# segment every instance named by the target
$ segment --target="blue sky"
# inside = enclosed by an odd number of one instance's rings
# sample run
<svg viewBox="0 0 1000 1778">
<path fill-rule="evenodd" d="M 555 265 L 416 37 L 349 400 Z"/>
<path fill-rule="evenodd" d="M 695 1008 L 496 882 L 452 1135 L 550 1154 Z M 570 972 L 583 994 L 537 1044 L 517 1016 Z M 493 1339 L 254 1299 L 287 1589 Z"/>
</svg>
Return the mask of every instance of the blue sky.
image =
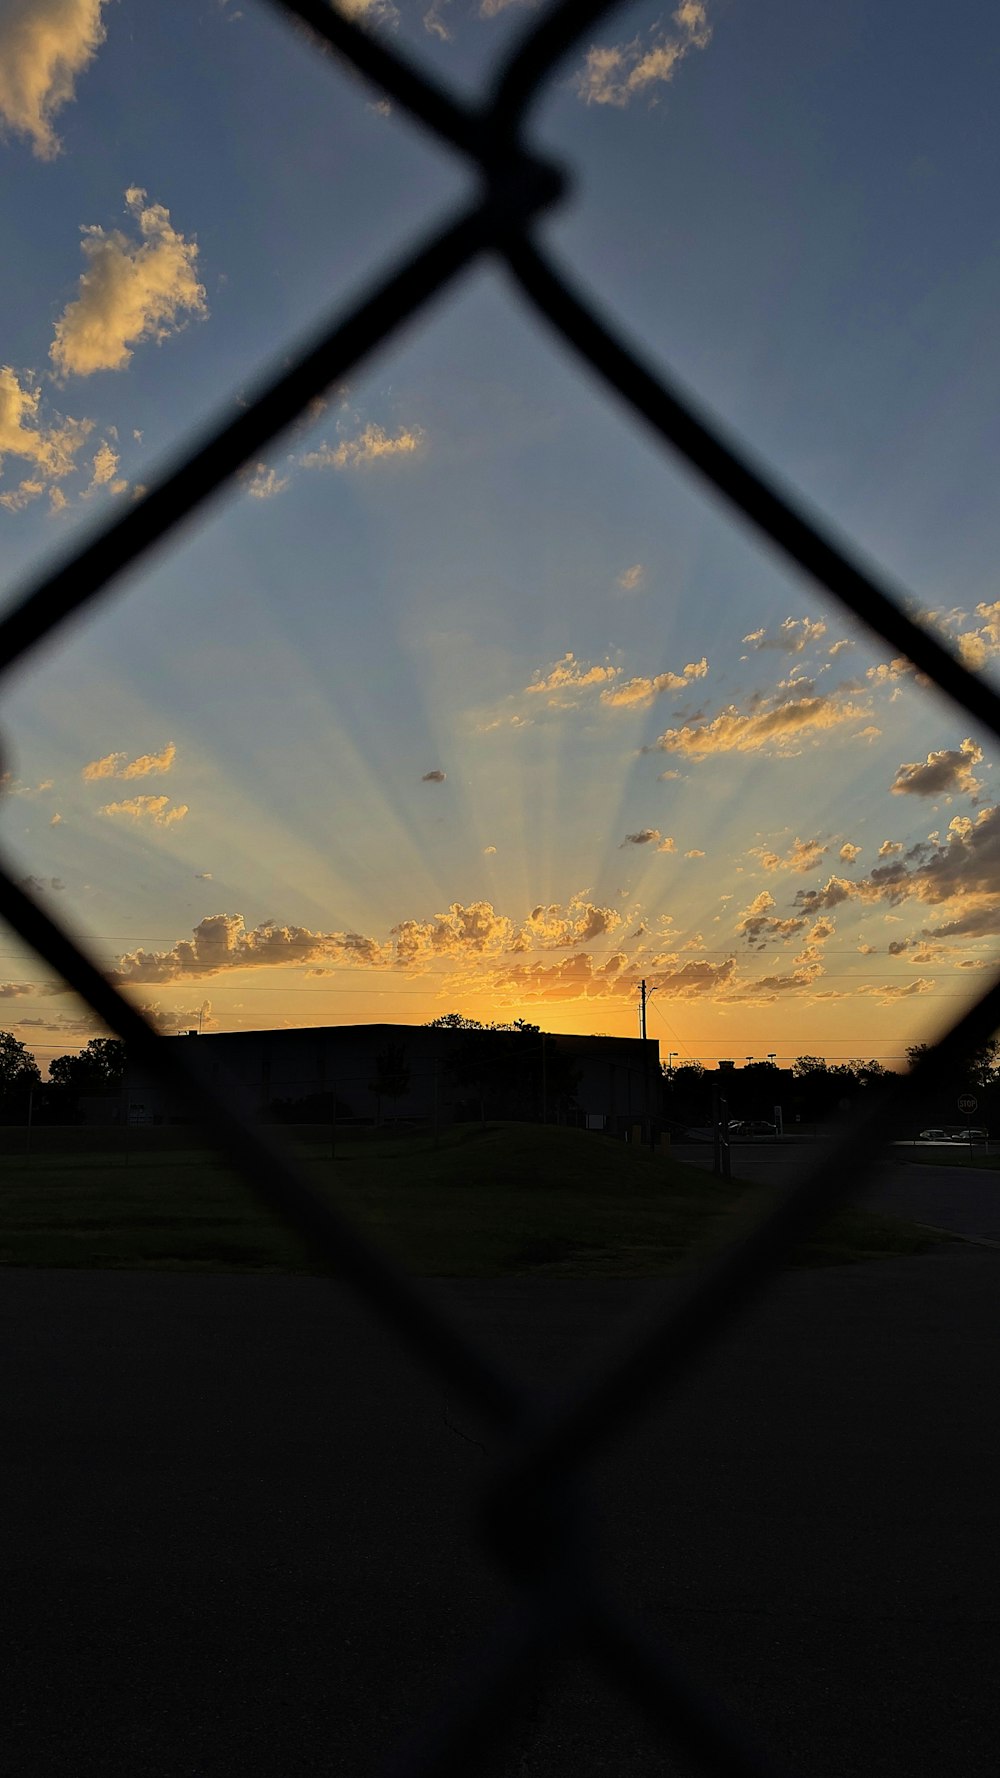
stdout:
<svg viewBox="0 0 1000 1778">
<path fill-rule="evenodd" d="M 760 545 L 583 372 L 490 262 L 476 268 L 104 604 L 26 665 L 7 701 L 7 841 L 21 869 L 166 1029 L 430 1018 L 443 1011 L 535 1019 L 550 1029 L 633 1032 L 640 976 L 652 982 L 662 1048 L 703 1057 L 814 1053 L 900 1058 L 971 996 L 1000 928 L 1000 817 L 993 812 L 990 749 L 969 723 Z M 561 71 L 535 118 L 538 142 L 574 171 L 572 197 L 543 231 L 554 250 L 642 344 L 893 579 L 978 671 L 996 673 L 1000 620 L 995 568 L 1000 265 L 994 184 L 1000 21 L 982 6 L 947 24 L 927 6 L 684 4 L 623 8 Z M 451 208 L 467 188 L 463 170 L 260 0 L 180 0 L 167 11 L 103 0 L 0 0 L 0 200 L 8 249 L 0 264 L 0 552 L 7 597 L 149 483 L 190 432 L 244 398 L 258 371 Z M 363 7 L 369 25 L 471 93 L 533 14 L 528 4 L 385 4 Z M 43 1060 L 83 1042 L 94 1026 L 11 938 L 0 961 L 5 1020 Z"/>
</svg>

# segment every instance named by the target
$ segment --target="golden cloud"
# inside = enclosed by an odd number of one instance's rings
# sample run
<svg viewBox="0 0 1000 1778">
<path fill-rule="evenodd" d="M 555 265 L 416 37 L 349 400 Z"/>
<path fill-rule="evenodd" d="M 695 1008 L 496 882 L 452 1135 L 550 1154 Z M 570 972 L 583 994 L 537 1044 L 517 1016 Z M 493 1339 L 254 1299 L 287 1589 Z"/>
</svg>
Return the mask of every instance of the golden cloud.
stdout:
<svg viewBox="0 0 1000 1778">
<path fill-rule="evenodd" d="M 104 0 L 8 0 L 0 11 L 0 119 L 14 132 L 28 137 L 37 156 L 50 160 L 60 148 L 51 123 L 55 112 L 74 97 L 75 80 L 94 56 L 105 35 L 101 14 Z"/>
<path fill-rule="evenodd" d="M 645 42 L 638 37 L 627 43 L 591 47 L 576 81 L 577 93 L 586 104 L 606 104 L 621 108 L 627 106 L 634 97 L 672 79 L 678 65 L 691 50 L 704 48 L 712 37 L 705 6 L 701 0 L 682 0 L 672 17 L 678 34 L 669 36 L 658 25 L 649 33 Z"/>
<path fill-rule="evenodd" d="M 399 455 L 410 455 L 418 451 L 425 442 L 425 434 L 418 428 L 402 428 L 392 437 L 379 424 L 369 423 L 355 440 L 342 440 L 335 448 L 324 443 L 315 450 L 303 454 L 299 461 L 302 467 L 308 469 L 332 468 L 336 469 L 353 468 Z"/>
<path fill-rule="evenodd" d="M 79 293 L 56 322 L 50 358 L 61 375 L 87 376 L 102 370 L 121 370 L 130 363 L 135 345 L 149 338 L 160 342 L 183 325 L 181 316 L 208 315 L 205 291 L 196 276 L 198 247 L 172 228 L 169 211 L 163 205 L 146 203 L 146 192 L 134 186 L 125 193 L 126 209 L 138 226 L 139 238 L 130 240 L 120 229 L 107 233 L 98 225 L 84 227 L 82 247 L 87 267 L 81 275 Z"/>
<path fill-rule="evenodd" d="M 86 781 L 91 782 L 106 779 L 132 780 L 150 775 L 167 773 L 173 765 L 176 755 L 176 745 L 170 741 L 159 754 L 148 754 L 139 756 L 130 762 L 126 752 L 113 752 L 89 763 L 83 768 L 81 776 Z"/>
<path fill-rule="evenodd" d="M 16 510 L 41 493 L 45 485 L 65 477 L 76 469 L 75 457 L 93 428 L 92 421 L 55 417 L 48 426 L 39 422 L 40 390 L 21 383 L 12 367 L 4 366 L 0 368 L 0 464 L 8 455 L 32 464 L 35 473 L 16 490 L 0 497 L 8 510 Z"/>
<path fill-rule="evenodd" d="M 105 439 L 100 445 L 93 459 L 91 485 L 92 489 L 107 484 L 113 480 L 118 468 L 119 456 Z"/>
<path fill-rule="evenodd" d="M 181 804 L 170 807 L 170 798 L 165 795 L 140 795 L 133 798 L 110 803 L 101 807 L 99 813 L 110 817 L 126 816 L 138 821 L 147 820 L 159 826 L 166 827 L 184 819 L 189 811 L 188 805 Z"/>
<path fill-rule="evenodd" d="M 707 722 L 667 730 L 654 744 L 657 749 L 682 755 L 696 761 L 718 754 L 767 750 L 786 755 L 797 750 L 804 739 L 815 739 L 869 714 L 866 707 L 855 702 L 845 687 L 828 694 L 762 698 L 744 712 L 732 705 Z"/>
<path fill-rule="evenodd" d="M 705 677 L 708 672 L 707 658 L 703 657 L 700 661 L 687 664 L 679 675 L 668 671 L 650 678 L 640 676 L 601 693 L 601 702 L 611 707 L 637 707 L 649 704 L 662 692 L 684 690 L 692 681 Z"/>
<path fill-rule="evenodd" d="M 400 14 L 392 0 L 333 0 L 337 11 L 355 22 L 369 26 L 373 25 L 394 26 L 398 24 Z"/>
<path fill-rule="evenodd" d="M 525 955 L 533 950 L 568 948 L 611 934 L 623 921 L 616 909 L 597 906 L 581 895 L 566 904 L 538 904 L 522 922 L 513 922 L 484 900 L 466 905 L 457 902 L 427 921 L 407 920 L 395 925 L 384 942 L 356 933 L 313 931 L 305 927 L 269 921 L 249 930 L 241 913 L 219 913 L 200 921 L 191 938 L 181 940 L 164 952 L 137 951 L 120 958 L 112 978 L 119 981 L 167 982 L 184 977 L 205 976 L 236 968 L 311 965 L 314 973 L 329 973 L 331 966 L 348 960 L 375 968 L 403 967 L 421 970 L 440 958 L 483 961 Z"/>
<path fill-rule="evenodd" d="M 537 676 L 524 688 L 527 694 L 546 694 L 580 690 L 613 681 L 620 670 L 610 665 L 585 667 L 576 660 L 572 652 L 568 652 L 541 677 Z"/>
<path fill-rule="evenodd" d="M 749 855 L 759 859 L 764 869 L 770 871 L 787 871 L 802 874 L 812 871 L 818 866 L 820 860 L 829 848 L 817 839 L 804 841 L 798 837 L 783 856 L 766 848 L 753 848 Z"/>
<path fill-rule="evenodd" d="M 250 496 L 257 499 L 267 499 L 275 497 L 284 491 L 289 485 L 289 477 L 280 477 L 275 469 L 261 462 L 256 465 L 253 475 L 247 485 L 247 491 Z"/>
<path fill-rule="evenodd" d="M 930 992 L 935 985 L 934 981 L 919 976 L 906 984 L 888 983 L 877 986 L 867 983 L 857 989 L 860 994 L 876 997 L 882 1004 L 889 1004 L 905 998 L 911 998 Z"/>
</svg>

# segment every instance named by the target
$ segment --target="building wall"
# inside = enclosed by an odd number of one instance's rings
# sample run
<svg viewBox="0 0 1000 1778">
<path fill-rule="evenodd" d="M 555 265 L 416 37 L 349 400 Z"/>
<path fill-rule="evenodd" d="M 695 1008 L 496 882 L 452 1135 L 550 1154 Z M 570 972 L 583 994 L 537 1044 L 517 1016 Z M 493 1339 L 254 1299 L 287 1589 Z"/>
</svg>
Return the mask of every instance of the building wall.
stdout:
<svg viewBox="0 0 1000 1778">
<path fill-rule="evenodd" d="M 388 1120 L 451 1121 L 476 1095 L 457 1086 L 448 1062 L 477 1034 L 403 1025 L 365 1025 L 231 1033 L 163 1039 L 184 1043 L 207 1083 L 223 1093 L 229 1103 L 250 1121 L 271 1115 L 274 1103 L 336 1094 L 339 1119 L 371 1122 L 376 1118 L 377 1102 L 373 1087 L 380 1055 L 392 1046 L 401 1050 L 409 1076 L 407 1090 L 398 1097 L 383 1097 L 382 1116 Z M 659 1058 L 657 1041 L 546 1034 L 547 1079 L 554 1075 L 553 1060 L 557 1053 L 579 1072 L 574 1122 L 600 1117 L 617 1132 L 659 1113 Z M 183 1122 L 191 1113 L 141 1069 L 129 1069 L 125 1088 L 134 1122 Z M 517 1042 L 538 1044 L 538 1105 L 541 1101 L 542 1062 L 541 1041 L 527 1037 Z M 549 1121 L 556 1121 L 558 1108 L 550 1091 Z"/>
</svg>

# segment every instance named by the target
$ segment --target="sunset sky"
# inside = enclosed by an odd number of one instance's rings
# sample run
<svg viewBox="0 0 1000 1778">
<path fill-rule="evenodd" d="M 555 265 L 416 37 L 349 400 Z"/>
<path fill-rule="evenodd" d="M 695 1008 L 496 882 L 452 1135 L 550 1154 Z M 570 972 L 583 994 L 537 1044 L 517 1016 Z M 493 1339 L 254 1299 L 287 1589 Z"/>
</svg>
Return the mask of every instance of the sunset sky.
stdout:
<svg viewBox="0 0 1000 1778">
<path fill-rule="evenodd" d="M 451 1010 L 567 1031 L 635 1034 L 640 978 L 653 988 L 649 1033 L 680 1060 L 813 1053 L 900 1063 L 980 989 L 1000 931 L 1000 827 L 990 747 L 973 724 L 776 558 L 639 429 L 528 311 L 498 265 L 480 264 L 108 599 L 27 662 L 6 698 L 4 836 L 20 872 L 164 1030 L 427 1020 Z M 543 235 L 634 337 L 902 589 L 978 671 L 997 674 L 1000 236 L 996 176 L 1000 14 L 978 1 L 947 19 L 922 0 L 803 7 L 800 0 L 684 0 L 679 8 L 625 7 L 561 70 L 536 118 L 536 140 L 573 171 L 572 196 Z M 151 482 L 189 433 L 243 401 L 259 371 L 468 194 L 465 169 L 261 0 L 0 0 L 0 557 L 6 601 Z M 470 94 L 533 15 L 523 0 L 350 0 L 350 11 Z M 100 1028 L 10 934 L 0 960 L 0 1020 L 46 1063 Z"/>
</svg>

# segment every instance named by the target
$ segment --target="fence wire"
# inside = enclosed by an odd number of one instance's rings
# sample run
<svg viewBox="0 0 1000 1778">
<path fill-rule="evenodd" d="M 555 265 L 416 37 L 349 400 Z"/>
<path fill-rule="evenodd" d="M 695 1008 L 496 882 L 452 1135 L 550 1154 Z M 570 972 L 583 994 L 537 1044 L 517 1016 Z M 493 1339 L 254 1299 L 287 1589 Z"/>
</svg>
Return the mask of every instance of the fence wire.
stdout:
<svg viewBox="0 0 1000 1778">
<path fill-rule="evenodd" d="M 131 1056 L 192 1103 L 209 1137 L 251 1187 L 405 1342 L 439 1379 L 456 1388 L 507 1437 L 507 1458 L 483 1494 L 480 1531 L 490 1551 L 520 1589 L 520 1604 L 448 1688 L 436 1713 L 411 1733 L 388 1769 L 399 1778 L 466 1778 L 492 1756 L 540 1671 L 569 1643 L 586 1652 L 674 1748 L 703 1771 L 740 1778 L 777 1778 L 778 1766 L 751 1746 L 747 1732 L 613 1601 L 599 1578 L 584 1482 L 584 1465 L 627 1419 L 672 1385 L 768 1284 L 791 1251 L 869 1173 L 891 1119 L 918 1107 L 945 1070 L 1000 1026 L 1000 980 L 996 981 L 904 1078 L 877 1096 L 749 1234 L 706 1268 L 599 1382 L 553 1415 L 486 1360 L 423 1291 L 316 1194 L 289 1156 L 260 1128 L 250 1128 L 202 1079 L 190 1047 L 164 1038 L 116 991 L 70 932 L 54 922 L 0 860 L 0 915 L 128 1044 Z M 1000 697 L 905 611 L 905 598 L 798 502 L 662 372 L 648 366 L 555 262 L 537 238 L 537 220 L 567 195 L 570 181 L 525 138 L 528 115 L 560 63 L 623 0 L 559 0 L 518 40 L 481 104 L 472 106 L 322 0 L 258 0 L 290 18 L 468 162 L 476 186 L 467 204 L 407 253 L 348 310 L 338 310 L 294 349 L 283 349 L 246 408 L 194 443 L 137 504 L 13 602 L 0 624 L 0 673 L 6 673 L 104 595 L 300 416 L 311 401 L 357 368 L 484 254 L 498 257 L 523 296 L 619 399 L 786 557 L 988 730 L 1000 737 Z"/>
</svg>

